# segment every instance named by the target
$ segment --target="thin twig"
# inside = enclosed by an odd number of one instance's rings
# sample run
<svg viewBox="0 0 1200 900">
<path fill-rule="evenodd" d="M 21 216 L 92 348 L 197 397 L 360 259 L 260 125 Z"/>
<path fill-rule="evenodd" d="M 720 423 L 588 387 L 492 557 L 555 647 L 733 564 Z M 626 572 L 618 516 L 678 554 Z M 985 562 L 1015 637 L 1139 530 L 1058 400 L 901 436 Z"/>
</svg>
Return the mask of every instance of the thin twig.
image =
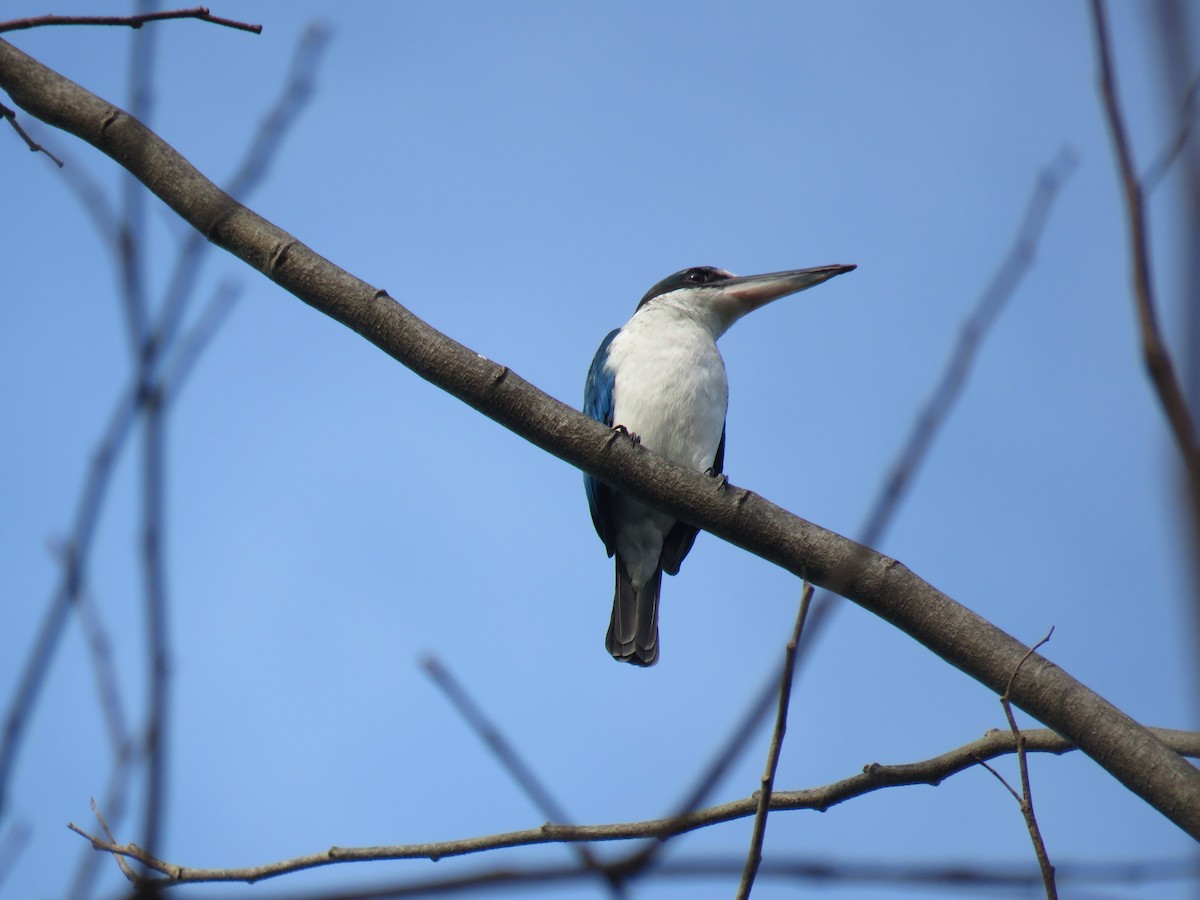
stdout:
<svg viewBox="0 0 1200 900">
<path fill-rule="evenodd" d="M 64 549 L 62 572 L 6 712 L 0 751 L 0 818 L 6 811 L 9 784 L 30 715 L 60 641 L 69 612 L 86 583 L 88 563 L 95 533 L 117 462 L 143 410 L 140 403 L 139 376 L 135 372 L 131 384 L 119 395 L 91 460 Z M 273 155 L 280 149 L 283 132 L 294 124 L 305 102 L 312 96 L 311 84 L 329 31 L 321 26 L 309 26 L 297 47 L 289 77 L 280 98 L 268 112 L 230 187 L 246 195 L 259 185 Z M 101 195 L 89 199 L 76 189 L 99 232 L 110 226 L 110 235 L 119 231 L 114 212 Z M 155 346 L 165 352 L 174 341 L 162 341 L 163 326 L 160 320 Z M 174 365 L 187 361 L 177 356 L 168 357 L 169 371 L 185 373 Z M 175 272 L 196 274 L 197 265 L 177 265 Z M 169 291 L 171 297 L 184 292 L 180 276 Z M 184 304 L 175 299 L 171 308 L 182 311 Z M 200 250 L 210 245 L 200 236 L 197 242 Z M 113 250 L 120 251 L 110 239 Z"/>
<path fill-rule="evenodd" d="M 91 810 L 103 829 L 107 840 L 111 843 L 114 839 L 112 832 L 105 818 L 93 798 L 90 801 Z M 139 875 L 133 871 L 124 858 L 118 857 L 117 862 L 119 867 L 128 880 L 133 883 L 138 883 L 142 880 Z"/>
<path fill-rule="evenodd" d="M 1182 457 L 1187 475 L 1193 521 L 1200 519 L 1200 446 L 1197 442 L 1193 420 L 1177 378 L 1173 362 L 1159 330 L 1151 269 L 1147 219 L 1145 215 L 1143 186 L 1138 179 L 1116 87 L 1104 0 L 1092 0 L 1091 7 L 1102 98 L 1119 171 L 1128 222 L 1132 273 L 1132 286 L 1141 337 L 1143 360 L 1171 429 L 1177 449 Z"/>
<path fill-rule="evenodd" d="M 320 23 L 311 23 L 306 27 L 295 48 L 283 89 L 273 105 L 263 114 L 256 132 L 239 165 L 223 187 L 229 195 L 240 200 L 250 195 L 264 180 L 283 142 L 314 95 L 316 78 L 322 57 L 332 37 L 332 29 Z M 207 251 L 211 246 L 206 236 L 190 229 L 180 249 L 163 298 L 158 323 L 150 339 L 150 347 L 157 348 L 172 345 L 185 317 L 203 263 L 208 257 Z"/>
<path fill-rule="evenodd" d="M 965 896 L 985 892 L 1025 893 L 1040 886 L 1040 873 L 1030 867 L 982 862 L 954 864 L 939 862 L 882 863 L 877 860 L 834 862 L 824 857 L 792 857 L 764 862 L 761 875 L 785 884 L 792 890 L 805 885 L 822 889 L 860 885 L 893 892 L 898 888 L 918 889 L 920 896 Z M 304 900 L 394 900 L 411 897 L 452 896 L 481 897 L 505 889 L 529 896 L 531 888 L 549 888 L 581 882 L 592 874 L 583 869 L 555 866 L 529 866 L 521 868 L 507 867 L 452 876 L 430 877 L 383 887 L 332 891 L 305 895 Z M 1186 858 L 1145 861 L 1076 863 L 1071 870 L 1071 882 L 1109 887 L 1116 884 L 1143 886 L 1147 883 L 1194 878 L 1200 873 L 1200 865 Z M 712 884 L 737 877 L 742 862 L 734 856 L 708 854 L 666 861 L 647 875 L 659 883 Z"/>
<path fill-rule="evenodd" d="M 91 660 L 96 686 L 98 702 L 103 713 L 111 750 L 115 759 L 127 753 L 131 743 L 131 735 L 112 656 L 111 643 L 98 611 L 85 591 L 80 591 L 77 603 L 77 609 Z M 62 558 L 61 548 L 56 555 Z"/>
<path fill-rule="evenodd" d="M 904 887 L 920 890 L 920 896 L 968 896 L 984 892 L 1017 895 L 1036 889 L 1042 881 L 1035 867 L 982 861 L 951 864 L 931 862 L 832 861 L 825 857 L 796 856 L 764 862 L 760 876 L 786 884 L 791 889 L 806 886 L 825 889 L 860 885 L 891 891 Z M 333 890 L 304 894 L 304 900 L 395 900 L 399 898 L 444 896 L 483 897 L 506 889 L 510 895 L 531 896 L 531 889 L 573 885 L 593 877 L 590 871 L 578 866 L 544 865 L 497 868 L 454 875 L 416 879 L 379 887 Z M 1141 887 L 1144 895 L 1147 884 L 1194 879 L 1200 874 L 1200 864 L 1188 859 L 1167 858 L 1148 860 L 1074 862 L 1061 865 L 1062 881 L 1108 888 L 1120 884 Z M 732 855 L 705 854 L 665 861 L 646 876 L 660 883 L 720 885 L 720 881 L 736 879 L 743 861 Z"/>
<path fill-rule="evenodd" d="M 1022 787 L 1022 793 L 1018 800 L 1031 838 L 1042 875 L 1048 900 L 1057 900 L 1057 891 L 1055 881 L 1055 870 L 1049 859 L 1042 834 L 1036 820 L 1032 798 L 1031 784 L 1028 769 L 1025 740 L 1017 725 L 1010 700 L 1012 686 L 1022 666 L 1037 650 L 1049 641 L 1054 631 L 1052 626 L 1048 633 L 1031 648 L 1014 669 L 1005 692 L 1000 699 L 1012 733 L 1016 741 L 1018 763 Z"/>
<path fill-rule="evenodd" d="M 80 493 L 70 537 L 62 548 L 63 563 L 60 576 L 37 636 L 26 662 L 6 715 L 3 741 L 0 745 L 0 816 L 5 812 L 8 785 L 31 712 L 59 643 L 69 611 L 77 602 L 85 581 L 85 572 L 101 511 L 105 502 L 120 451 L 133 428 L 138 410 L 136 389 L 128 388 L 118 398 L 103 434 L 92 456 L 87 477 Z"/>
<path fill-rule="evenodd" d="M 814 590 L 812 585 L 806 582 L 803 587 L 799 608 L 793 631 L 785 650 L 785 660 L 779 686 L 779 699 L 776 721 L 761 782 L 749 850 L 737 892 L 738 900 L 745 900 L 750 896 L 756 876 L 762 861 L 762 849 L 776 772 L 786 730 L 790 699 L 794 676 L 797 649 L 807 616 Z"/>
<path fill-rule="evenodd" d="M 184 866 L 149 857 L 141 847 L 102 840 L 73 825 L 67 826 L 91 842 L 97 850 L 131 858 L 178 883 L 221 882 L 254 882 L 319 867 L 352 862 L 412 859 L 439 859 L 513 847 L 553 843 L 661 839 L 757 814 L 758 797 L 752 796 L 674 817 L 619 824 L 572 826 L 545 825 L 521 831 L 430 843 L 366 847 L 336 847 L 291 859 L 251 867 L 207 869 Z M 869 764 L 857 775 L 819 787 L 795 791 L 774 791 L 769 805 L 772 812 L 804 809 L 822 811 L 853 798 L 889 787 L 937 784 L 984 761 L 1017 752 L 1017 741 L 1010 731 L 991 730 L 982 737 L 939 756 L 916 763 L 897 765 Z M 1059 755 L 1076 749 L 1051 729 L 1036 729 L 1023 732 L 1026 752 L 1044 752 Z M 1152 728 L 1156 736 L 1178 754 L 1200 759 L 1200 733 Z"/>
<path fill-rule="evenodd" d="M 45 154 L 60 168 L 64 168 L 64 163 L 56 156 L 39 143 L 35 142 L 17 121 L 15 111 L 0 103 L 0 116 L 8 120 L 10 124 L 32 152 L 41 152 Z"/>
<path fill-rule="evenodd" d="M 1065 145 L 1039 172 L 1011 246 L 960 328 L 957 341 L 937 383 L 912 423 L 909 433 L 891 465 L 858 537 L 859 542 L 872 548 L 879 545 L 911 489 L 937 435 L 941 432 L 966 385 L 984 340 L 1015 293 L 1021 281 L 1032 265 L 1051 210 L 1062 188 L 1078 166 L 1077 154 Z M 802 651 L 819 638 L 839 604 L 833 592 L 825 590 L 818 595 L 803 641 Z M 802 665 L 808 655 L 802 652 L 799 658 Z"/>
<path fill-rule="evenodd" d="M 727 739 L 718 749 L 709 763 L 700 773 L 671 816 L 660 821 L 668 823 L 661 835 L 652 835 L 657 838 L 621 861 L 610 864 L 610 868 L 621 872 L 625 878 L 631 878 L 649 869 L 664 846 L 663 839 L 692 829 L 683 826 L 708 798 L 721 779 L 740 756 L 769 710 L 783 676 L 781 669 L 774 669 L 755 696 L 755 701 L 747 708 Z"/>
<path fill-rule="evenodd" d="M 164 364 L 164 370 L 161 380 L 167 405 L 174 403 L 204 351 L 227 319 L 242 291 L 242 284 L 226 278 L 220 283 L 194 325 L 180 336 L 170 357 Z"/>
<path fill-rule="evenodd" d="M 1196 75 L 1185 90 L 1178 116 L 1178 123 L 1174 136 L 1168 145 L 1163 148 L 1141 176 L 1142 189 L 1145 196 L 1150 196 L 1186 147 L 1194 131 L 1200 98 L 1200 75 Z"/>
<path fill-rule="evenodd" d="M 551 823 L 564 825 L 571 824 L 571 818 L 499 729 L 484 713 L 449 670 L 435 656 L 426 656 L 421 662 L 422 668 L 502 765 L 539 811 Z M 576 844 L 573 848 L 584 866 L 602 875 L 612 896 L 619 897 L 625 895 L 620 880 L 608 871 L 596 858 L 586 844 Z"/>
<path fill-rule="evenodd" d="M 117 224 L 117 261 L 121 304 L 124 312 L 128 343 L 133 363 L 144 386 L 149 379 L 152 350 L 147 344 L 149 333 L 148 322 L 147 275 L 143 255 L 147 250 L 145 213 L 148 196 L 138 181 L 127 173 L 120 173 L 119 178 L 122 212 Z M 151 29 L 140 39 L 131 42 L 128 79 L 130 100 L 129 113 L 140 121 L 150 121 L 154 109 L 153 68 L 158 29 Z M 138 0 L 141 11 L 147 15 L 152 10 L 155 0 Z"/>
<path fill-rule="evenodd" d="M 149 694 L 147 723 L 145 731 L 147 774 L 143 846 L 152 853 L 160 846 L 167 805 L 168 778 L 167 774 L 170 715 L 170 659 L 166 562 L 164 556 L 166 515 L 165 476 L 166 457 L 165 450 L 166 409 L 160 387 L 148 384 L 144 404 L 142 478 L 142 555 L 146 625 L 146 675 Z"/>
<path fill-rule="evenodd" d="M 0 22 L 0 33 L 49 26 L 76 25 L 93 26 L 121 26 L 139 29 L 146 23 L 171 19 L 193 18 L 217 25 L 258 34 L 262 33 L 262 26 L 214 16 L 204 6 L 180 10 L 144 13 L 128 16 L 73 16 L 52 14 Z"/>
<path fill-rule="evenodd" d="M 121 750 L 110 770 L 103 803 L 100 807 L 107 811 L 105 816 L 106 822 L 111 822 L 115 827 L 124 817 L 130 797 L 128 788 L 139 758 L 131 739 Z M 86 900 L 96 895 L 92 888 L 100 869 L 98 863 L 104 859 L 100 854 L 86 852 L 81 854 L 71 881 L 71 885 L 65 896 L 71 900 Z"/>
</svg>

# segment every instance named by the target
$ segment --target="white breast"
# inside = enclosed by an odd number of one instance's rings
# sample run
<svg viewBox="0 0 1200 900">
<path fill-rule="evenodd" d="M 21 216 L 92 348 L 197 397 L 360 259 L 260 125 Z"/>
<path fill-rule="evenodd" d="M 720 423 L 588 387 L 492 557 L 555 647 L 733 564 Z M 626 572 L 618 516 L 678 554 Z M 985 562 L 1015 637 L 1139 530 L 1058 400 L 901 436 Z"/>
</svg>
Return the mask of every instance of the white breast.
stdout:
<svg viewBox="0 0 1200 900">
<path fill-rule="evenodd" d="M 614 375 L 614 425 L 624 425 L 629 431 L 639 436 L 643 445 L 682 465 L 701 471 L 712 467 L 723 431 L 728 401 L 728 387 L 724 364 L 711 333 L 701 323 L 670 308 L 650 307 L 643 308 L 627 323 L 610 345 L 607 366 Z"/>
</svg>

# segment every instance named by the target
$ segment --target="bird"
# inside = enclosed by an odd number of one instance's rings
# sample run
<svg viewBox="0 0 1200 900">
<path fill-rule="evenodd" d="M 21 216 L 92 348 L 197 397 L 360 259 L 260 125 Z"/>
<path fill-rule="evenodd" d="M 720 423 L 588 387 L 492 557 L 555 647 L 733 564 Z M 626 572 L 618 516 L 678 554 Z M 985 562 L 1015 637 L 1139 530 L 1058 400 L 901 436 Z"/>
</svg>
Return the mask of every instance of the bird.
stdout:
<svg viewBox="0 0 1200 900">
<path fill-rule="evenodd" d="M 857 267 L 846 263 L 742 277 L 712 266 L 691 267 L 675 273 L 656 283 L 642 298 L 628 322 L 608 334 L 601 343 L 586 376 L 583 412 L 681 466 L 723 478 L 728 387 L 726 368 L 715 342 L 741 317 L 777 299 L 808 289 Z M 617 660 L 646 668 L 659 660 L 658 613 L 662 574 L 676 575 L 695 540 L 699 529 L 615 490 L 586 472 L 584 483 L 592 521 L 609 557 L 615 557 L 615 592 L 605 648 Z"/>
</svg>

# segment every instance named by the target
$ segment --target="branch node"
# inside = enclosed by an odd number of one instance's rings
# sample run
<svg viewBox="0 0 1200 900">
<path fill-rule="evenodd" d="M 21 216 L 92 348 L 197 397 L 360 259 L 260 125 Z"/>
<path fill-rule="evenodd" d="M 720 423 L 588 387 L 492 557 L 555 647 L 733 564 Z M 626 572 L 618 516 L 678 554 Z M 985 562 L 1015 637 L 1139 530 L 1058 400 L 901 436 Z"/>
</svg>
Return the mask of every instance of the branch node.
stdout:
<svg viewBox="0 0 1200 900">
<path fill-rule="evenodd" d="M 289 239 L 278 244 L 271 253 L 268 260 L 267 269 L 267 273 L 269 277 L 275 278 L 278 272 L 286 263 L 291 250 L 298 244 L 294 239 Z M 214 223 L 214 230 L 222 222 L 224 218 Z M 211 232 L 209 236 L 211 240 Z"/>
<path fill-rule="evenodd" d="M 101 136 L 105 136 L 111 127 L 115 125 L 123 116 L 123 112 L 119 108 L 111 107 L 107 115 L 102 120 L 100 124 L 99 132 Z"/>
</svg>

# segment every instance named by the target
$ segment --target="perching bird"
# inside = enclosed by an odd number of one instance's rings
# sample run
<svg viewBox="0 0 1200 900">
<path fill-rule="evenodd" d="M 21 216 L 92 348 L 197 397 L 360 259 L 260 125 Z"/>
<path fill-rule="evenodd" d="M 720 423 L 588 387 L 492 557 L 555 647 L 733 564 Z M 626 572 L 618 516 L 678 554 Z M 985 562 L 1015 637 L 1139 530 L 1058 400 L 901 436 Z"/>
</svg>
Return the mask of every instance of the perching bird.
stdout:
<svg viewBox="0 0 1200 900">
<path fill-rule="evenodd" d="M 681 465 L 716 476 L 723 471 L 728 386 L 725 367 L 715 342 L 743 315 L 781 297 L 807 289 L 853 269 L 855 265 L 832 265 L 753 276 L 738 276 L 714 267 L 689 268 L 667 277 L 647 291 L 629 322 L 605 336 L 591 365 L 585 385 L 584 413 L 605 424 L 623 430 L 644 446 Z M 662 572 L 676 575 L 699 530 L 624 495 L 589 475 L 583 476 L 593 522 L 609 556 L 616 556 L 616 588 L 606 646 L 615 659 L 641 666 L 652 666 L 658 659 L 658 609 Z"/>
</svg>

